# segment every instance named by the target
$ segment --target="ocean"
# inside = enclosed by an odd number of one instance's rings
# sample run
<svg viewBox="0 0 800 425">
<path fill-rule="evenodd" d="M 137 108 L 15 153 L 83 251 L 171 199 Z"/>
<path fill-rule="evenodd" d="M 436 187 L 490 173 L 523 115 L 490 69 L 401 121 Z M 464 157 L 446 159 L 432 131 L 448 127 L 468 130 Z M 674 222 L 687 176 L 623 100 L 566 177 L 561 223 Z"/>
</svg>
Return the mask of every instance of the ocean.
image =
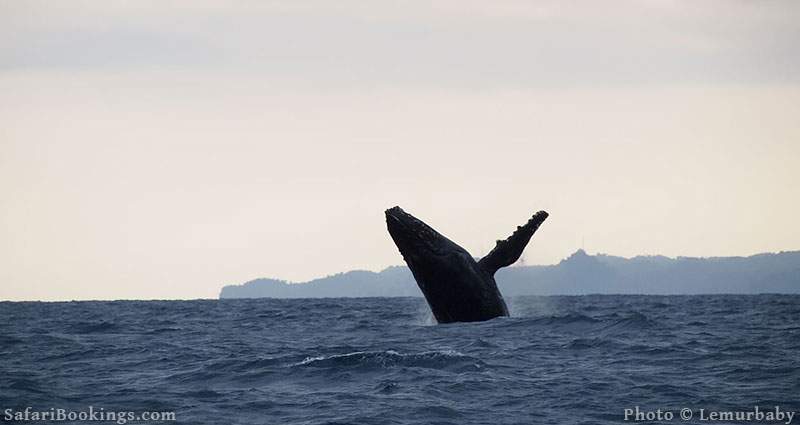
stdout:
<svg viewBox="0 0 800 425">
<path fill-rule="evenodd" d="M 800 296 L 779 295 L 639 296 L 596 296 L 509 297 L 512 316 L 479 323 L 435 324 L 423 298 L 241 299 L 174 301 L 65 302 L 61 303 L 0 302 L 0 416 L 42 413 L 62 414 L 67 423 L 95 423 L 86 415 L 131 412 L 134 417 L 108 423 L 275 424 L 613 424 L 634 422 L 629 413 L 637 408 L 645 423 L 744 423 L 737 420 L 702 421 L 715 412 L 800 411 Z M 145 413 L 173 413 L 175 421 L 148 421 L 135 421 Z M 680 409 L 690 409 L 693 418 L 682 420 Z M 674 415 L 669 421 L 662 416 L 667 411 Z"/>
</svg>

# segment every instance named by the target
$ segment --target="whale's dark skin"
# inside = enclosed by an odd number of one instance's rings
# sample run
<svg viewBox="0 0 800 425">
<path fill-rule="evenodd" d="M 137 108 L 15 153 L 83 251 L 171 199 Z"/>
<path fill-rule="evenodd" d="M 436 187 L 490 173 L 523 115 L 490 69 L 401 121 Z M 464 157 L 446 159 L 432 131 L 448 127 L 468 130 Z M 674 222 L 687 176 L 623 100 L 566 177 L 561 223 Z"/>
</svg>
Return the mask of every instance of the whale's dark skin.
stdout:
<svg viewBox="0 0 800 425">
<path fill-rule="evenodd" d="M 496 271 L 517 261 L 529 241 L 540 225 L 549 216 L 545 211 L 539 211 L 505 240 L 498 240 L 494 249 L 478 262 L 463 248 L 442 235 L 426 224 L 397 206 L 385 211 L 388 230 L 426 299 L 437 321 L 441 323 L 482 321 L 510 314 L 493 277 Z"/>
</svg>

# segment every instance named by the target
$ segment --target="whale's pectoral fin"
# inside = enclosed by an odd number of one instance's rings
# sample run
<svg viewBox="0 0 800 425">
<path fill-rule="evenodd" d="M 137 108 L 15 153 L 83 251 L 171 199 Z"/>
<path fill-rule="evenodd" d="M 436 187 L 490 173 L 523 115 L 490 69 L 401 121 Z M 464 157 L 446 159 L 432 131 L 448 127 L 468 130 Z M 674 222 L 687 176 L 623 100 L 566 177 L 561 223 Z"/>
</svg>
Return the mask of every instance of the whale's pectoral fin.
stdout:
<svg viewBox="0 0 800 425">
<path fill-rule="evenodd" d="M 510 265 L 517 261 L 531 238 L 543 221 L 548 217 L 548 213 L 544 211 L 539 211 L 530 218 L 527 223 L 522 226 L 518 226 L 516 231 L 509 237 L 505 240 L 498 240 L 495 248 L 478 262 L 482 268 L 492 275 L 499 269 Z"/>
</svg>

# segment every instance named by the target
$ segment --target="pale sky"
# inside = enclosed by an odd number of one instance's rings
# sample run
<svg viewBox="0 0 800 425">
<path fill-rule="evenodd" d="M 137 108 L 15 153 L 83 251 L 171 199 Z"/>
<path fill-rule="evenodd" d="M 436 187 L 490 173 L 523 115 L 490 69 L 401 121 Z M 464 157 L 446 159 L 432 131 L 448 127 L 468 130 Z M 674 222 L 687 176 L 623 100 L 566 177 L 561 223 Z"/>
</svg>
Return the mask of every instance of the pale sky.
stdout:
<svg viewBox="0 0 800 425">
<path fill-rule="evenodd" d="M 526 264 L 553 264 L 579 248 L 616 255 L 725 256 L 800 249 L 800 2 L 796 1 L 319 1 L 230 2 L 222 1 L 0 1 L 0 300 L 142 299 L 215 298 L 222 286 L 264 276 L 301 281 L 353 269 L 379 270 L 403 261 L 386 231 L 383 210 L 398 204 L 480 257 L 539 208 L 551 213 L 525 252 Z"/>
</svg>

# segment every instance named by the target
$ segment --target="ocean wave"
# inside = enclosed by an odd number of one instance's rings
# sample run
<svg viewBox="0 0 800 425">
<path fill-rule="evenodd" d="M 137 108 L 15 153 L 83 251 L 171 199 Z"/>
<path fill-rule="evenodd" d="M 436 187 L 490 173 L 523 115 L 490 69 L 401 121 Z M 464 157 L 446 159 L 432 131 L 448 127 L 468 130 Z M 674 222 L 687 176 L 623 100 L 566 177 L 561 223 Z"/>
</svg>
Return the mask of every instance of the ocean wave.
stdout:
<svg viewBox="0 0 800 425">
<path fill-rule="evenodd" d="M 176 332 L 180 332 L 184 330 L 184 328 L 175 326 L 170 326 L 166 327 L 163 327 L 150 329 L 144 332 L 147 334 L 153 335 L 165 333 Z"/>
<path fill-rule="evenodd" d="M 562 347 L 569 349 L 578 349 L 582 350 L 595 349 L 603 347 L 608 348 L 620 348 L 623 344 L 608 339 L 600 338 L 575 338 L 567 343 Z"/>
<path fill-rule="evenodd" d="M 635 330 L 647 330 L 657 328 L 659 327 L 658 323 L 644 314 L 637 311 L 631 312 L 633 313 L 623 314 L 615 313 L 611 316 L 617 318 L 602 328 L 602 332 L 621 332 Z"/>
<path fill-rule="evenodd" d="M 480 370 L 486 368 L 486 364 L 481 360 L 453 350 L 435 351 L 407 354 L 403 354 L 393 350 L 384 351 L 365 351 L 331 355 L 307 357 L 302 361 L 289 365 L 293 367 L 338 368 L 354 368 L 381 369 L 401 367 L 435 369 L 444 370 Z"/>
<path fill-rule="evenodd" d="M 111 322 L 103 321 L 99 322 L 83 322 L 73 323 L 68 329 L 70 333 L 77 334 L 107 333 L 118 333 L 123 328 L 119 325 Z"/>
<path fill-rule="evenodd" d="M 552 316 L 535 319 L 538 324 L 551 325 L 564 325 L 587 324 L 595 324 L 600 322 L 600 320 L 586 315 L 575 313 L 572 313 L 560 316 Z"/>
<path fill-rule="evenodd" d="M 30 392 L 39 393 L 43 393 L 45 392 L 42 386 L 39 382 L 32 379 L 20 378 L 15 378 L 17 379 L 12 379 L 3 385 L 6 389 L 10 389 Z"/>
<path fill-rule="evenodd" d="M 0 335 L 0 346 L 9 346 L 11 345 L 23 343 L 23 340 L 12 336 L 2 335 Z"/>
</svg>

